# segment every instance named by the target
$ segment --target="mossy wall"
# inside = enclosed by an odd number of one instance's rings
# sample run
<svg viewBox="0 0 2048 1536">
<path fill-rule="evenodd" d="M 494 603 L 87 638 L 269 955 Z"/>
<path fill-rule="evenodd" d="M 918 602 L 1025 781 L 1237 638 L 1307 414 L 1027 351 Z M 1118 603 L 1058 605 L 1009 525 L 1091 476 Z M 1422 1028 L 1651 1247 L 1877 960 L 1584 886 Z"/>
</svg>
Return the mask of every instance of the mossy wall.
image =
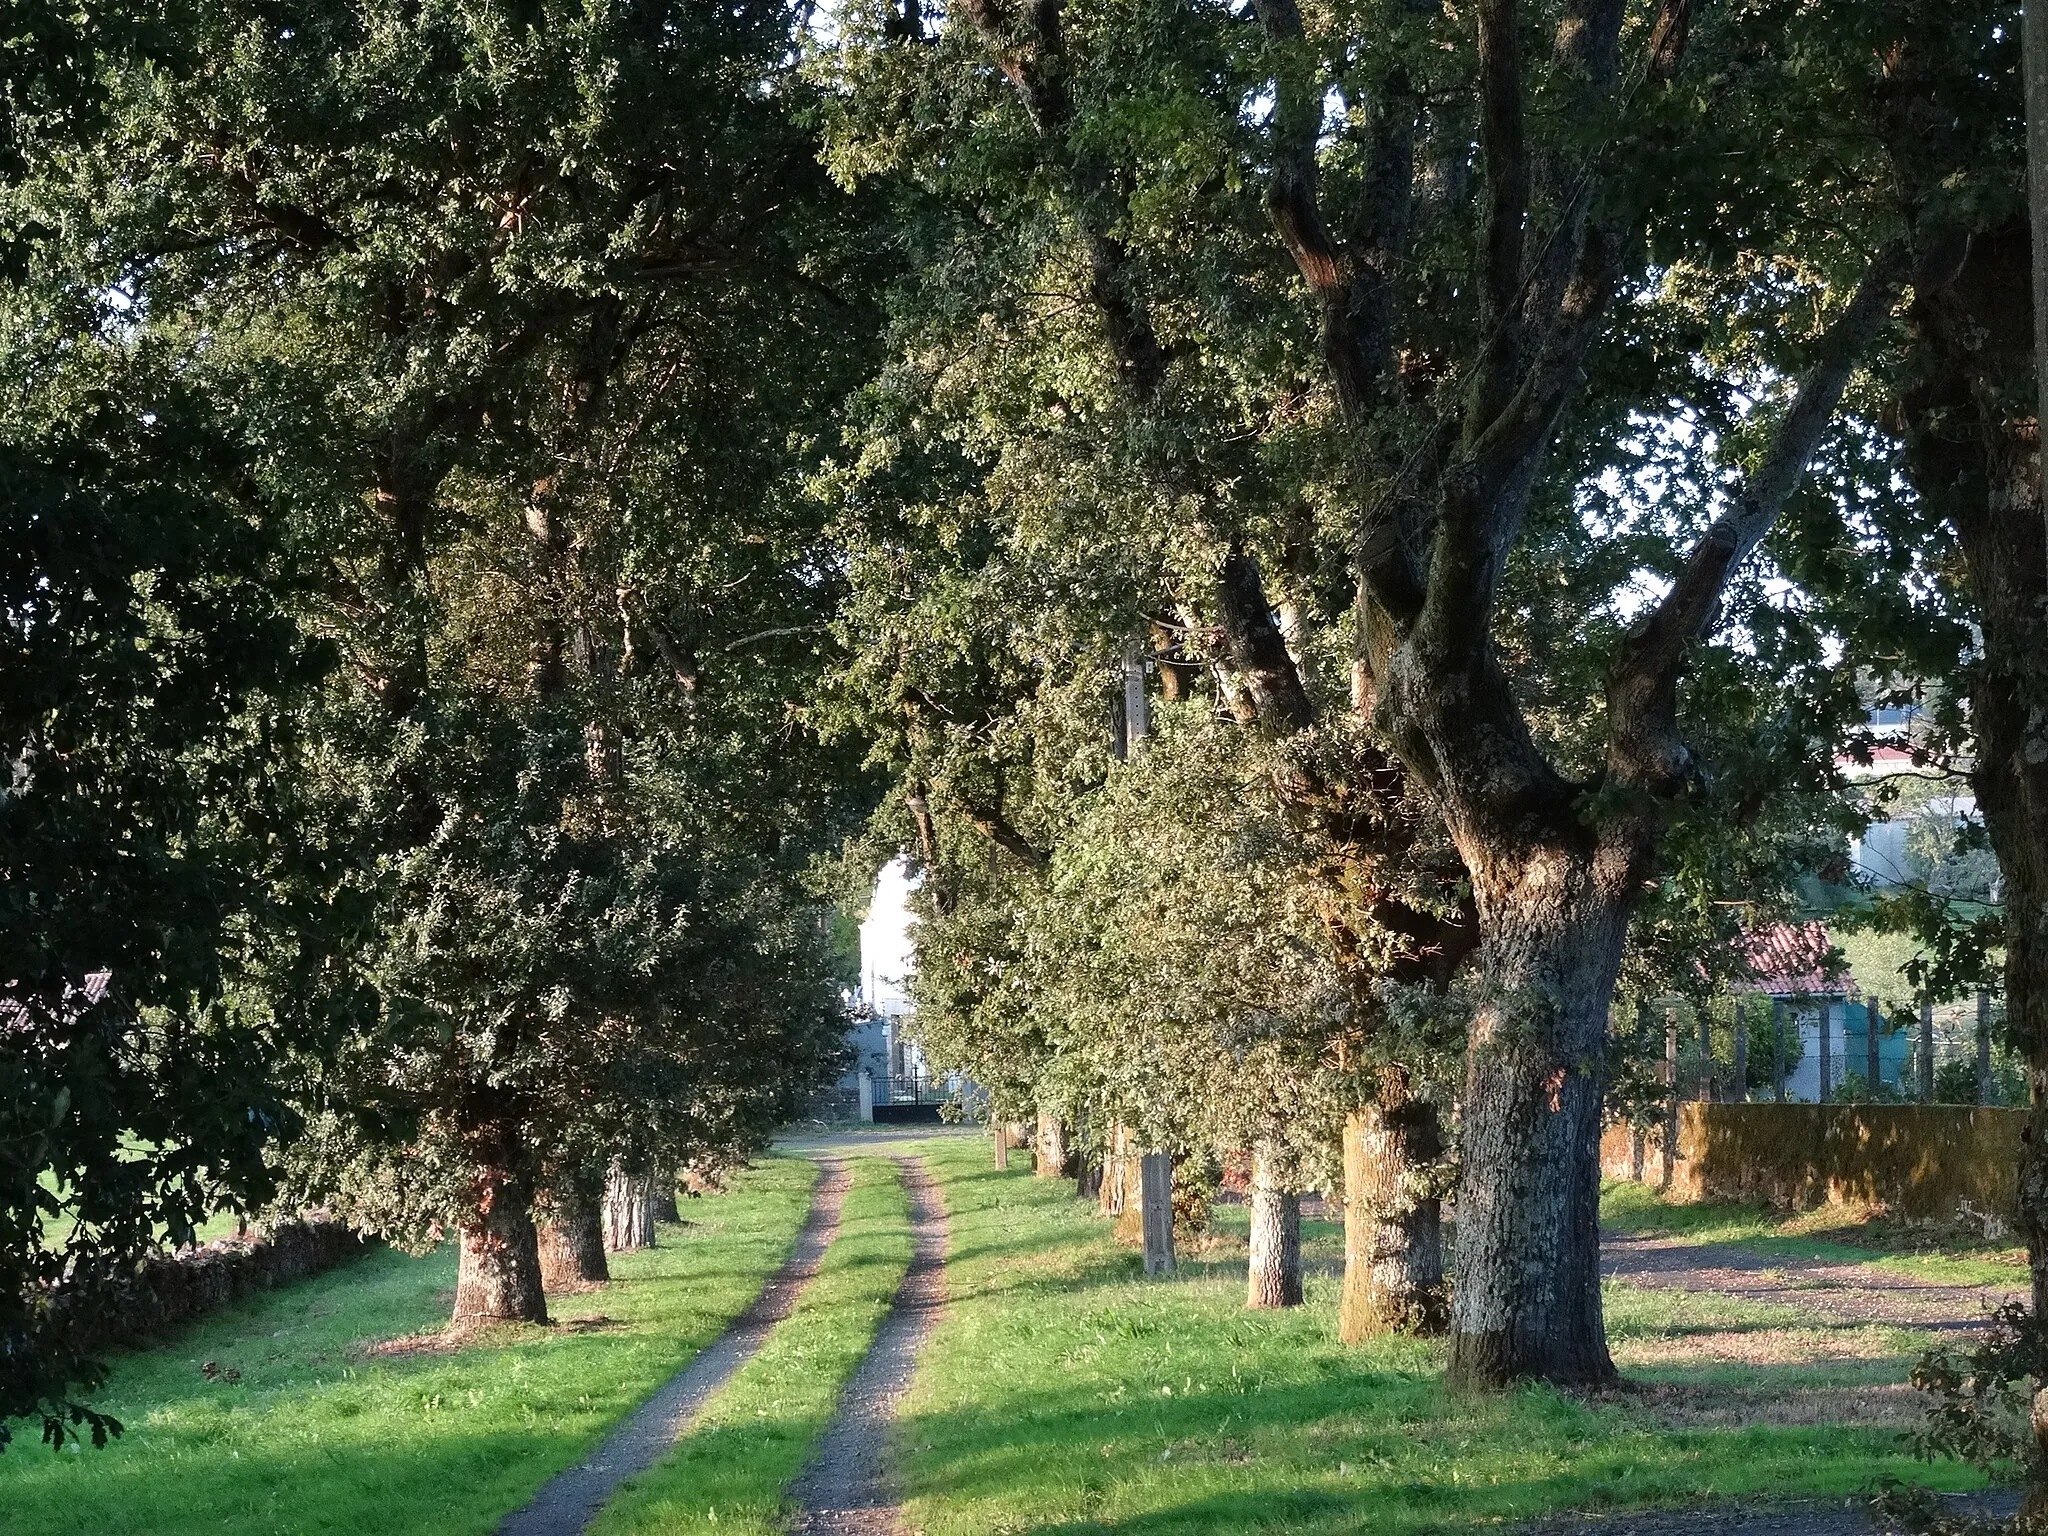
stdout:
<svg viewBox="0 0 2048 1536">
<path fill-rule="evenodd" d="M 1667 1186 L 1678 1198 L 1745 1201 L 1785 1208 L 1809 1208 L 1827 1203 L 1881 1205 L 1904 1217 L 1945 1221 L 1973 1211 L 2012 1221 L 2016 1210 L 2016 1170 L 2025 1110 L 1943 1105 L 1689 1103 L 1680 1106 L 1679 1155 Z M 1603 1168 L 1608 1176 L 1662 1184 L 1661 1129 L 1643 1133 L 1645 1153 L 1638 1164 L 1629 1128 L 1615 1127 L 1603 1140 Z"/>
</svg>

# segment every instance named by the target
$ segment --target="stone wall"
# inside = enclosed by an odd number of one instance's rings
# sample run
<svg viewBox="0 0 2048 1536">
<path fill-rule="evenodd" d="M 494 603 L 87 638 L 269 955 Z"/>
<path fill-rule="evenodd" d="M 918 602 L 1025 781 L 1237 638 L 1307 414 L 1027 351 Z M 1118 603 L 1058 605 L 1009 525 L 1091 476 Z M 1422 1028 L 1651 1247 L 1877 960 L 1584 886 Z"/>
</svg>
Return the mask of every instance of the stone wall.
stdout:
<svg viewBox="0 0 2048 1536">
<path fill-rule="evenodd" d="M 60 1291 L 52 1305 L 54 1320 L 86 1354 L 97 1354 L 147 1343 L 243 1296 L 317 1275 L 365 1251 L 371 1242 L 343 1222 L 322 1212 L 283 1220 L 243 1238 L 220 1239 L 180 1253 L 152 1255 L 133 1272 L 89 1293 Z"/>
<path fill-rule="evenodd" d="M 1666 1180 L 1660 1127 L 1639 1133 L 1626 1126 L 1610 1127 L 1602 1141 L 1604 1175 L 1662 1186 L 1682 1200 L 1734 1200 L 1800 1210 L 1828 1203 L 1881 1206 L 1908 1218 L 1941 1221 L 1990 1217 L 2009 1223 L 2015 1214 L 2017 1161 L 2026 1110 L 1943 1105 L 1720 1103 L 1681 1104 L 1677 1159 Z"/>
</svg>

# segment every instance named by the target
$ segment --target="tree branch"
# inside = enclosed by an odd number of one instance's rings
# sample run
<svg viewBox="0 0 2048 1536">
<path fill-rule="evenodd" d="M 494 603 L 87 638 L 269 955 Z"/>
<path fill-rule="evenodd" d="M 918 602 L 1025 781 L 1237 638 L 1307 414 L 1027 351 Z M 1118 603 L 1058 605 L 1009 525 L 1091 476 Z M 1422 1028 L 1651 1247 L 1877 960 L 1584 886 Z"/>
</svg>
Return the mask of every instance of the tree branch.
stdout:
<svg viewBox="0 0 2048 1536">
<path fill-rule="evenodd" d="M 967 821 L 985 836 L 1034 870 L 1043 870 L 1050 862 L 1050 855 L 1039 848 L 1011 823 L 999 808 L 987 806 L 969 800 L 955 793 L 955 797 Z"/>
<path fill-rule="evenodd" d="M 1870 261 L 1849 303 L 1819 339 L 1817 360 L 1799 385 L 1791 407 L 1774 432 L 1763 460 L 1692 550 L 1671 591 L 1630 633 L 1607 679 L 1610 724 L 1609 771 L 1620 782 L 1667 792 L 1683 781 L 1691 764 L 1676 721 L 1676 687 L 1690 645 L 1708 632 L 1718 616 L 1721 598 L 1731 575 L 1765 537 L 1805 472 L 1858 362 L 1888 320 L 1910 271 L 1906 245 L 1894 242 Z"/>
<path fill-rule="evenodd" d="M 1258 561 L 1238 540 L 1233 540 L 1218 576 L 1215 592 L 1220 626 L 1228 659 L 1248 690 L 1260 721 L 1275 735 L 1294 734 L 1314 727 L 1317 712 L 1302 682 L 1274 618 Z"/>
<path fill-rule="evenodd" d="M 1522 68 L 1517 0 L 1478 0 L 1478 44 L 1480 107 L 1479 141 L 1486 196 L 1480 251 L 1481 327 L 1486 338 L 1475 380 L 1467 437 L 1475 440 L 1493 421 L 1514 390 L 1520 371 L 1522 324 L 1519 300 L 1523 277 L 1525 228 L 1529 214 L 1531 175 L 1524 133 Z"/>
</svg>

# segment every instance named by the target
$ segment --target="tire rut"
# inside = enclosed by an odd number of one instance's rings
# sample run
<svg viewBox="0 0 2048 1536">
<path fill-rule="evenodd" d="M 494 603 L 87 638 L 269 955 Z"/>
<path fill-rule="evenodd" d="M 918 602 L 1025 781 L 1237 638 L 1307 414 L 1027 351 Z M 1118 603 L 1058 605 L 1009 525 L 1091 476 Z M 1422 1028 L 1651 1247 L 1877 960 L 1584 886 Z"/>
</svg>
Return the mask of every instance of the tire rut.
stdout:
<svg viewBox="0 0 2048 1536">
<path fill-rule="evenodd" d="M 588 1457 L 546 1482 L 527 1505 L 507 1516 L 497 1528 L 498 1536 L 579 1536 L 626 1479 L 652 1467 L 673 1446 L 708 1401 L 760 1348 L 772 1330 L 788 1317 L 838 1231 L 851 1171 L 843 1160 L 827 1157 L 818 1159 L 821 1173 L 806 1220 L 788 1257 L 744 1313 L 657 1390 Z"/>
<path fill-rule="evenodd" d="M 792 1528 L 801 1536 L 893 1536 L 900 1528 L 900 1513 L 888 1484 L 885 1461 L 888 1434 L 926 1342 L 942 1311 L 948 1226 L 941 1193 L 919 1158 L 897 1157 L 900 1176 L 910 1196 L 913 1258 L 889 1311 L 877 1331 L 864 1360 L 841 1395 L 837 1414 L 811 1462 L 790 1493 L 799 1512 Z"/>
</svg>

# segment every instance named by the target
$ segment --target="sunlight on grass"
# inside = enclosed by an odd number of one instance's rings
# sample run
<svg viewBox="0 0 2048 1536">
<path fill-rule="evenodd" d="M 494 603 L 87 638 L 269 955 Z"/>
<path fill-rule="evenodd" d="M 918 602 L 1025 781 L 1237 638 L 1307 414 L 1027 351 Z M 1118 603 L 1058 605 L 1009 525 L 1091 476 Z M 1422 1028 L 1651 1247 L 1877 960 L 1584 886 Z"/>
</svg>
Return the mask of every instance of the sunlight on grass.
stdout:
<svg viewBox="0 0 2048 1536">
<path fill-rule="evenodd" d="M 1968 1473 L 1913 1461 L 1895 1428 L 1825 1420 L 1835 1406 L 1902 1380 L 1905 1368 L 1873 1338 L 1858 1347 L 1876 1358 L 1645 1364 L 1640 1389 L 1587 1401 L 1535 1387 L 1496 1398 L 1452 1399 L 1440 1386 L 1440 1347 L 1402 1338 L 1350 1350 L 1334 1342 L 1336 1279 L 1312 1276 L 1307 1306 L 1287 1314 L 1242 1311 L 1242 1272 L 1217 1265 L 1170 1282 L 1150 1282 L 1069 1188 L 989 1169 L 980 1148 L 933 1145 L 929 1156 L 944 1178 L 955 1227 L 949 1304 L 899 1428 L 910 1527 L 938 1536 L 1015 1531 L 1419 1531 L 1452 1523 L 1514 1521 L 1562 1510 L 1673 1504 L 1703 1498 L 1853 1494 L 1886 1475 L 1948 1487 L 1971 1485 Z M 1619 1340 L 1646 1348 L 1711 1320 L 1732 1336 L 1790 1326 L 1787 1310 L 1730 1303 L 1723 1315 L 1660 1313 L 1664 1298 L 1635 1293 L 1616 1297 Z M 1720 1422 L 1742 1371 L 1819 1422 Z"/>
<path fill-rule="evenodd" d="M 659 1248 L 612 1258 L 616 1282 L 596 1292 L 550 1300 L 557 1322 L 583 1318 L 587 1329 L 509 1329 L 452 1354 L 369 1356 L 367 1345 L 441 1326 L 456 1276 L 452 1249 L 421 1259 L 381 1251 L 319 1278 L 238 1304 L 159 1349 L 124 1358 L 96 1402 L 125 1421 L 129 1431 L 105 1451 L 53 1454 L 30 1442 L 0 1455 L 0 1524 L 10 1536 L 181 1536 L 185 1533 L 485 1533 L 556 1471 L 582 1457 L 604 1432 L 739 1314 L 790 1247 L 807 1206 L 815 1169 L 807 1162 L 774 1159 L 737 1179 L 732 1193 L 686 1204 L 686 1228 L 663 1227 Z M 241 1373 L 236 1383 L 209 1382 L 200 1369 L 209 1359 Z"/>
<path fill-rule="evenodd" d="M 633 1536 L 708 1531 L 745 1536 L 776 1536 L 786 1528 L 783 1495 L 807 1464 L 820 1436 L 833 1417 L 841 1389 L 857 1369 L 908 1267 L 912 1251 L 906 1194 L 891 1161 L 856 1159 L 840 1232 L 790 1318 L 772 1333 L 760 1352 L 708 1406 L 704 1417 L 660 1466 L 631 1481 L 591 1528 L 594 1536 Z"/>
<path fill-rule="evenodd" d="M 1738 1244 L 1761 1255 L 1834 1265 L 1860 1265 L 1934 1284 L 2019 1287 L 2026 1282 L 2024 1249 L 1906 1225 L 1851 1208 L 1827 1207 L 1782 1217 L 1758 1207 L 1731 1203 L 1667 1201 L 1646 1185 L 1615 1180 L 1602 1186 L 1602 1226 L 1620 1232 L 1651 1234 L 1689 1245 Z"/>
</svg>

